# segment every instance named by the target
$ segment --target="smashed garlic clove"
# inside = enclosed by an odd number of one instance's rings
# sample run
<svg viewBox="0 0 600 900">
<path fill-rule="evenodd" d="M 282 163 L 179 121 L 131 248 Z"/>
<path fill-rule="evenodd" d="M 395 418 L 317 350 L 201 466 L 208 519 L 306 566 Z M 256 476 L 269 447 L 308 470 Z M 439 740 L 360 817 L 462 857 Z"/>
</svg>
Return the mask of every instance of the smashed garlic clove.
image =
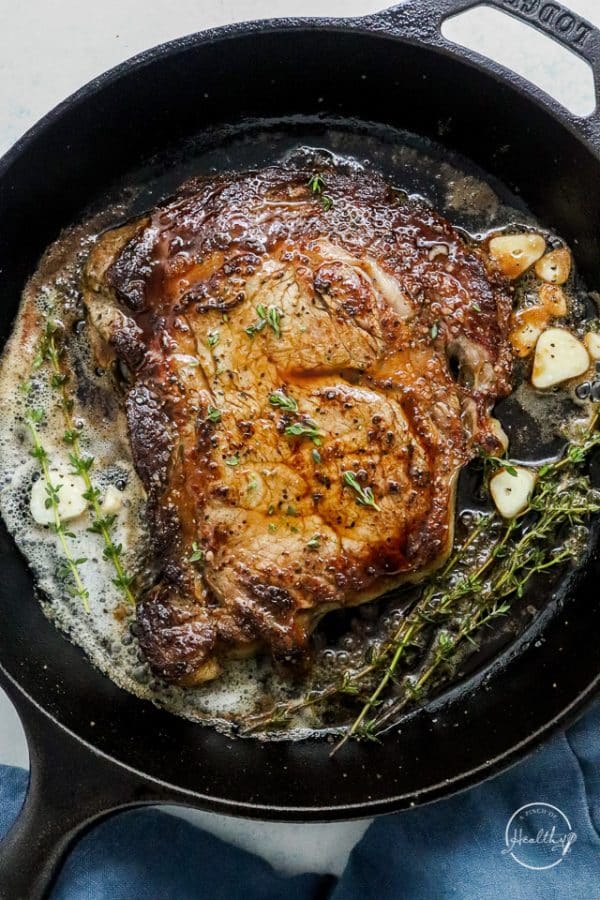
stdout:
<svg viewBox="0 0 600 900">
<path fill-rule="evenodd" d="M 578 376 L 586 372 L 591 362 L 585 345 L 568 331 L 561 328 L 550 328 L 543 332 L 536 345 L 531 383 L 537 388 L 543 389 L 551 387 Z"/>
<path fill-rule="evenodd" d="M 518 357 L 524 358 L 530 355 L 534 348 L 543 330 L 541 326 L 536 323 L 525 321 L 511 332 L 509 337 L 514 351 Z"/>
<path fill-rule="evenodd" d="M 491 432 L 496 438 L 502 449 L 503 454 L 507 452 L 509 444 L 509 439 L 500 421 L 491 415 L 489 422 Z"/>
<path fill-rule="evenodd" d="M 58 514 L 62 522 L 73 520 L 82 515 L 87 507 L 87 501 L 82 497 L 86 489 L 85 481 L 79 476 L 57 470 L 50 470 L 50 480 L 52 485 L 58 489 Z M 54 522 L 54 511 L 52 506 L 46 506 L 48 496 L 46 479 L 42 475 L 32 486 L 30 501 L 30 511 L 35 522 L 41 525 L 47 525 Z"/>
<path fill-rule="evenodd" d="M 567 281 L 571 270 L 571 252 L 566 248 L 559 248 L 548 253 L 538 260 L 535 266 L 535 270 L 538 277 L 545 282 L 554 285 L 562 285 Z"/>
<path fill-rule="evenodd" d="M 490 482 L 490 493 L 498 511 L 503 518 L 513 518 L 526 510 L 529 504 L 537 479 L 536 471 L 519 466 L 511 466 L 509 470 L 503 469 L 493 476 Z"/>
<path fill-rule="evenodd" d="M 566 316 L 568 310 L 566 297 L 562 288 L 558 285 L 544 284 L 540 286 L 538 293 L 542 305 L 549 315 L 556 317 Z"/>
<path fill-rule="evenodd" d="M 595 361 L 600 360 L 600 333 L 596 332 L 588 332 L 583 339 L 590 357 Z"/>
<path fill-rule="evenodd" d="M 110 485 L 105 492 L 101 505 L 101 510 L 104 515 L 114 515 L 119 511 L 123 503 L 123 498 L 122 493 L 114 485 Z"/>
<path fill-rule="evenodd" d="M 508 279 L 513 280 L 517 278 L 522 274 L 540 258 L 546 249 L 545 239 L 540 234 L 524 233 L 518 234 L 507 234 L 496 236 L 489 241 L 489 252 L 496 262 L 501 271 Z"/>
</svg>

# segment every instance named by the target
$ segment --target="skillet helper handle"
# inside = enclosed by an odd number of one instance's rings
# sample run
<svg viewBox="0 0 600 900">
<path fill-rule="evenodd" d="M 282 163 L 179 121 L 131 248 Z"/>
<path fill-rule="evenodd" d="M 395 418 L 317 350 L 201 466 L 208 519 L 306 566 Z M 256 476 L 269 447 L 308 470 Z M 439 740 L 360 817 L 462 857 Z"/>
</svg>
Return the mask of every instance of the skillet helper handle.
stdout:
<svg viewBox="0 0 600 900">
<path fill-rule="evenodd" d="M 47 896 L 62 858 L 74 840 L 89 826 L 118 811 L 163 799 L 150 792 L 143 780 L 133 773 L 107 762 L 102 756 L 78 741 L 57 725 L 28 700 L 11 692 L 26 732 L 30 757 L 30 781 L 27 796 L 18 818 L 0 845 L 0 900 L 41 900 Z"/>
<path fill-rule="evenodd" d="M 449 50 L 455 47 L 453 43 L 445 39 L 441 32 L 443 22 L 454 15 L 482 6 L 494 8 L 522 21 L 549 36 L 585 60 L 591 67 L 594 79 L 596 99 L 596 108 L 590 116 L 585 118 L 572 117 L 578 128 L 584 132 L 596 149 L 600 153 L 600 29 L 565 6 L 553 0 L 405 0 L 401 4 L 375 15 L 381 26 L 419 37 L 424 43 Z M 461 56 L 472 57 L 475 61 L 485 64 L 487 58 L 461 46 Z M 494 67 L 501 70 L 501 66 L 494 63 Z"/>
</svg>

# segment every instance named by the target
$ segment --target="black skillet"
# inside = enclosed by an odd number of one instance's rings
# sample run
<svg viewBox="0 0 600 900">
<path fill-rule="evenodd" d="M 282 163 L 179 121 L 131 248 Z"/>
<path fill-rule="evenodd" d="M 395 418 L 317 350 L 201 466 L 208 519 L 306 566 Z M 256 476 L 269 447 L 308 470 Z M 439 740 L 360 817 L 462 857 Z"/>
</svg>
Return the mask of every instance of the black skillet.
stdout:
<svg viewBox="0 0 600 900">
<path fill-rule="evenodd" d="M 260 744 L 249 740 L 233 740 L 162 711 L 117 688 L 46 620 L 36 600 L 28 567 L 3 529 L 0 535 L 0 681 L 17 708 L 28 737 L 32 780 L 22 815 L 0 848 L 0 894 L 10 900 L 42 896 L 65 849 L 82 829 L 117 810 L 141 804 L 170 802 L 246 817 L 310 821 L 370 816 L 437 799 L 476 783 L 510 765 L 581 710 L 600 686 L 600 605 L 596 596 L 600 565 L 595 552 L 581 576 L 572 579 L 520 641 L 460 689 L 412 715 L 380 745 L 350 744 L 331 761 L 322 742 Z M 227 122 L 233 126 L 261 118 L 289 121 L 330 112 L 343 119 L 382 123 L 441 140 L 448 149 L 464 155 L 519 194 L 543 223 L 559 232 L 575 250 L 579 270 L 590 286 L 600 286 L 600 112 L 579 120 L 515 74 L 445 40 L 439 27 L 446 16 L 476 5 L 476 0 L 410 0 L 397 8 L 363 18 L 343 20 L 281 20 L 238 25 L 187 37 L 144 53 L 84 87 L 35 126 L 0 162 L 0 264 L 3 304 L 2 337 L 8 336 L 23 286 L 45 247 L 112 184 L 150 155 Z M 486 0 L 551 35 L 590 62 L 600 86 L 600 32 L 556 3 L 533 0 Z M 439 121 L 447 123 L 440 138 Z"/>
</svg>

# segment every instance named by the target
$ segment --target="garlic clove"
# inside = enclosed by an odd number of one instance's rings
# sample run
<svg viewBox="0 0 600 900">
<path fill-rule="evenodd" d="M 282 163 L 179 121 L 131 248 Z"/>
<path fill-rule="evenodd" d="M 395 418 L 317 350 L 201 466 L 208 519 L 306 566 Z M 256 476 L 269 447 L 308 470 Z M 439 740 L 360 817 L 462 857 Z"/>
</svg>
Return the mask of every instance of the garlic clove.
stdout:
<svg viewBox="0 0 600 900">
<path fill-rule="evenodd" d="M 543 330 L 542 326 L 532 322 L 525 321 L 512 331 L 510 335 L 510 339 L 513 349 L 517 356 L 524 358 L 530 355 L 534 348 Z"/>
<path fill-rule="evenodd" d="M 58 514 L 62 522 L 74 520 L 83 514 L 88 506 L 83 494 L 86 490 L 86 484 L 80 476 L 54 469 L 50 471 L 50 480 L 53 486 L 58 488 Z M 48 498 L 46 479 L 42 476 L 32 486 L 30 501 L 30 511 L 35 522 L 41 525 L 47 525 L 54 522 L 54 511 L 52 506 L 47 507 L 46 502 Z"/>
<path fill-rule="evenodd" d="M 546 241 L 540 234 L 527 233 L 507 234 L 496 236 L 489 241 L 489 252 L 504 275 L 511 280 L 516 279 L 539 259 L 546 249 Z"/>
<path fill-rule="evenodd" d="M 536 344 L 532 376 L 531 381 L 534 386 L 541 389 L 548 388 L 578 376 L 586 372 L 590 364 L 589 355 L 583 343 L 566 330 L 561 328 L 550 328 L 543 332 Z"/>
<path fill-rule="evenodd" d="M 549 315 L 556 317 L 566 316 L 568 310 L 566 296 L 561 286 L 543 283 L 539 289 L 539 297 L 542 305 Z"/>
<path fill-rule="evenodd" d="M 536 264 L 535 269 L 537 276 L 545 282 L 555 285 L 562 285 L 567 281 L 571 270 L 571 252 L 566 248 L 559 248 L 548 253 L 538 260 Z"/>
<path fill-rule="evenodd" d="M 490 482 L 490 493 L 498 511 L 503 518 L 513 518 L 523 512 L 529 504 L 537 479 L 536 471 L 520 466 L 511 466 L 510 471 L 503 469 L 493 476 Z"/>
<path fill-rule="evenodd" d="M 492 415 L 489 420 L 490 430 L 494 435 L 502 448 L 503 453 L 507 452 L 509 444 L 509 439 L 500 421 Z"/>
<path fill-rule="evenodd" d="M 118 490 L 115 486 L 109 485 L 105 492 L 101 505 L 101 510 L 104 515 L 114 515 L 119 511 L 123 503 L 123 499 L 122 492 Z"/>
<path fill-rule="evenodd" d="M 596 332 L 588 332 L 583 339 L 590 357 L 595 361 L 600 359 L 600 333 Z"/>
</svg>

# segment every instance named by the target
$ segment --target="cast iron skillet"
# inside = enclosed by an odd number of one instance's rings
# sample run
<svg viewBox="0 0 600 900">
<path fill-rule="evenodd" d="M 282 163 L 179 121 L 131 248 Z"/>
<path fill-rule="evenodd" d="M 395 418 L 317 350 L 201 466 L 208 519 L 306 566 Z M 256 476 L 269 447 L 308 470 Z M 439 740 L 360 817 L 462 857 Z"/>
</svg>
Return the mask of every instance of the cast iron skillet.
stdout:
<svg viewBox="0 0 600 900">
<path fill-rule="evenodd" d="M 489 668 L 430 707 L 418 710 L 380 745 L 350 744 L 331 761 L 322 742 L 263 744 L 229 738 L 161 711 L 117 688 L 46 620 L 35 598 L 28 568 L 4 529 L 0 534 L 0 681 L 19 711 L 28 737 L 32 780 L 22 815 L 0 848 L 0 893 L 6 899 L 41 897 L 64 850 L 81 829 L 117 810 L 141 804 L 169 802 L 256 818 L 311 821 L 369 816 L 427 802 L 470 786 L 510 765 L 581 710 L 600 686 L 600 604 L 594 600 L 600 572 L 597 553 L 581 576 L 570 580 L 561 602 L 551 600 L 533 628 L 545 638 L 538 647 L 530 632 Z M 2 274 L 2 337 L 8 336 L 23 286 L 45 247 L 107 186 L 152 153 L 221 122 L 237 123 L 248 117 L 279 117 L 328 111 L 343 117 L 386 123 L 438 139 L 438 121 L 448 122 L 442 141 L 520 193 L 540 220 L 563 235 L 575 250 L 579 270 L 590 286 L 600 286 L 600 112 L 580 121 L 519 77 L 443 39 L 439 25 L 448 14 L 476 5 L 476 0 L 410 0 L 384 13 L 350 20 L 281 20 L 238 25 L 187 37 L 144 53 L 84 87 L 35 126 L 0 162 L 0 270 Z M 556 4 L 525 0 L 493 0 L 494 4 L 547 32 L 590 62 L 600 87 L 600 32 Z"/>
</svg>

